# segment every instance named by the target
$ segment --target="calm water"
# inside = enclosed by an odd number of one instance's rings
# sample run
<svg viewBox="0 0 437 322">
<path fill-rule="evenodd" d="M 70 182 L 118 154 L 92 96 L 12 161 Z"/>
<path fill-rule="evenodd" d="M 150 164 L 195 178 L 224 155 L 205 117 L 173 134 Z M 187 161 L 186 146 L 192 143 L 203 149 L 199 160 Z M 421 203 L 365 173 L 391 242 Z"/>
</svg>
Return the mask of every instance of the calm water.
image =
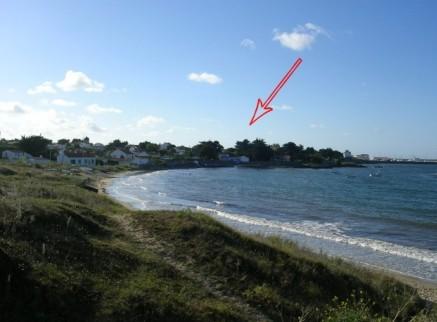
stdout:
<svg viewBox="0 0 437 322">
<path fill-rule="evenodd" d="M 111 195 L 140 209 L 179 209 L 184 208 L 199 209 L 240 230 L 265 234 L 273 234 L 292 239 L 311 249 L 369 264 L 379 266 L 437 281 L 437 165 L 385 165 L 381 168 L 350 168 L 322 170 L 302 169 L 252 169 L 234 168 L 171 170 L 115 179 L 107 190 Z"/>
</svg>

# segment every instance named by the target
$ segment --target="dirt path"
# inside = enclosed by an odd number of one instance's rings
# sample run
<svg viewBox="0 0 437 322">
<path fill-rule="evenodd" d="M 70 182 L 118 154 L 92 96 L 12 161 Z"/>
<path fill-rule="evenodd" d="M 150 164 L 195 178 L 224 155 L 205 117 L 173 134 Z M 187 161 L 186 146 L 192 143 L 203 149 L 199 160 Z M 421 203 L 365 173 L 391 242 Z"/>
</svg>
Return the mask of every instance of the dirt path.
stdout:
<svg viewBox="0 0 437 322">
<path fill-rule="evenodd" d="M 224 294 L 217 286 L 219 282 L 200 272 L 194 271 L 185 263 L 177 260 L 174 248 L 171 244 L 156 240 L 145 228 L 140 228 L 134 227 L 133 222 L 129 214 L 124 216 L 118 217 L 118 222 L 128 236 L 130 236 L 138 243 L 139 247 L 149 250 L 158 255 L 168 264 L 188 278 L 203 286 L 207 291 L 216 297 L 231 303 L 251 317 L 251 321 L 271 321 L 271 319 L 266 316 L 261 312 L 252 307 L 241 298 Z"/>
</svg>

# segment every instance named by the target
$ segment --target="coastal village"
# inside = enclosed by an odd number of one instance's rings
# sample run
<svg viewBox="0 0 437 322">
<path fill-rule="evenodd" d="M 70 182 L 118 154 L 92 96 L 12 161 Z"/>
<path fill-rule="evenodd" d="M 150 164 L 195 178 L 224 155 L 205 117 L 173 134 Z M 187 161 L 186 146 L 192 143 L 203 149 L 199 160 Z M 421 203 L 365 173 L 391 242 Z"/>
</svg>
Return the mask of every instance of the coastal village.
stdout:
<svg viewBox="0 0 437 322">
<path fill-rule="evenodd" d="M 41 147 L 39 153 L 32 153 L 21 145 L 19 140 L 0 140 L 0 151 L 1 159 L 13 162 L 23 162 L 29 164 L 38 164 L 42 165 L 54 163 L 89 168 L 93 168 L 97 166 L 124 166 L 136 168 L 144 168 L 163 165 L 179 167 L 184 166 L 192 166 L 245 164 L 250 162 L 250 157 L 243 155 L 237 155 L 231 151 L 227 153 L 220 148 L 213 152 L 212 155 L 208 155 L 208 151 L 202 151 L 202 146 L 199 146 L 200 151 L 193 152 L 193 148 L 189 148 L 184 146 L 176 146 L 170 143 L 155 144 L 151 143 L 136 145 L 116 140 L 111 143 L 106 145 L 99 143 L 91 143 L 88 138 L 81 140 L 60 140 L 56 143 L 49 143 L 47 139 Z M 44 142 L 44 138 L 40 136 L 35 136 L 31 138 L 37 140 Z M 208 150 L 208 142 L 204 142 L 204 149 Z M 210 142 L 214 147 L 214 143 Z"/>
<path fill-rule="evenodd" d="M 154 167 L 164 167 L 173 168 L 187 167 L 249 165 L 260 166 L 272 165 L 281 166 L 300 166 L 317 167 L 352 166 L 364 163 L 392 162 L 397 163 L 407 162 L 412 163 L 437 162 L 437 160 L 429 160 L 416 158 L 406 159 L 398 159 L 387 157 L 371 157 L 367 154 L 353 155 L 348 149 L 343 153 L 329 148 L 317 150 L 290 142 L 282 145 L 276 144 L 267 145 L 262 139 L 237 141 L 235 147 L 226 149 L 217 141 L 204 141 L 192 147 L 178 146 L 167 142 L 158 144 L 146 141 L 138 144 L 130 144 L 126 141 L 115 140 L 107 144 L 97 143 L 92 143 L 89 138 L 68 140 L 64 139 L 53 142 L 41 136 L 30 136 L 12 140 L 0 139 L 0 150 L 1 158 L 13 162 L 24 162 L 30 164 L 45 164 L 56 163 L 65 165 L 92 168 L 99 166 L 122 166 L 140 169 Z"/>
</svg>

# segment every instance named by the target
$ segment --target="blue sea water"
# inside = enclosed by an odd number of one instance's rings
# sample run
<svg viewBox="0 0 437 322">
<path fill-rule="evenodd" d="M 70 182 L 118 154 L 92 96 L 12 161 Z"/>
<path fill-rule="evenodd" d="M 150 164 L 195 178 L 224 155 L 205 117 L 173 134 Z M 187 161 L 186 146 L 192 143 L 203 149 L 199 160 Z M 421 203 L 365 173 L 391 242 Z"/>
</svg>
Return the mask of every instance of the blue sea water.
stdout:
<svg viewBox="0 0 437 322">
<path fill-rule="evenodd" d="M 226 168 L 208 168 L 181 170 L 167 170 L 114 179 L 107 190 L 110 195 L 139 209 L 191 209 L 200 210 L 223 222 L 243 231 L 264 234 L 272 234 L 291 239 L 308 248 L 354 261 L 384 268 L 431 280 L 437 281 L 437 165 L 385 165 L 381 167 L 323 169 L 325 170 L 282 168 L 270 169 Z"/>
</svg>

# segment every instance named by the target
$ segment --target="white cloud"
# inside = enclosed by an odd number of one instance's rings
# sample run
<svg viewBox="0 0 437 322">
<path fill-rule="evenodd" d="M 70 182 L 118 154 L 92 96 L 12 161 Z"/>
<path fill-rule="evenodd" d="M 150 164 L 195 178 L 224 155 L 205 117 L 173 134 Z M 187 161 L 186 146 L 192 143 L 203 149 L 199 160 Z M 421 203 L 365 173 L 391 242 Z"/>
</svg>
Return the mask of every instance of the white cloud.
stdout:
<svg viewBox="0 0 437 322">
<path fill-rule="evenodd" d="M 94 80 L 90 79 L 86 74 L 82 72 L 70 70 L 66 72 L 64 80 L 61 81 L 56 84 L 57 87 L 66 92 L 76 91 L 81 89 L 87 92 L 102 92 L 104 88 L 104 84 Z"/>
<path fill-rule="evenodd" d="M 51 94 L 56 93 L 56 90 L 53 85 L 52 82 L 48 81 L 46 81 L 41 84 L 36 86 L 37 87 L 32 88 L 27 91 L 28 94 L 31 95 L 46 93 Z"/>
<path fill-rule="evenodd" d="M 77 105 L 77 103 L 73 101 L 70 101 L 62 99 L 54 99 L 49 102 L 53 105 L 64 107 L 72 107 Z"/>
<path fill-rule="evenodd" d="M 246 38 L 242 40 L 240 44 L 243 47 L 247 48 L 252 49 L 252 50 L 256 48 L 256 44 L 255 43 L 252 39 Z"/>
<path fill-rule="evenodd" d="M 292 111 L 295 109 L 292 106 L 284 104 L 281 104 L 283 105 L 273 106 L 274 109 L 281 110 Z"/>
<path fill-rule="evenodd" d="M 5 102 L 0 102 L 0 113 L 17 114 L 22 114 L 26 113 L 30 111 L 30 107 L 27 106 L 20 102 L 16 101 L 7 101 Z"/>
<path fill-rule="evenodd" d="M 293 29 L 293 31 L 289 33 L 285 32 L 280 33 L 280 32 L 274 29 L 274 35 L 273 40 L 278 41 L 285 47 L 289 48 L 296 51 L 300 51 L 311 47 L 311 46 L 319 35 L 328 35 L 324 29 L 312 23 L 307 23 L 302 26 L 300 25 Z"/>
<path fill-rule="evenodd" d="M 114 107 L 104 107 L 97 104 L 92 104 L 88 106 L 87 107 L 87 111 L 92 114 L 115 113 L 122 113 L 122 110 Z"/>
<path fill-rule="evenodd" d="M 20 102 L 0 102 L 0 128 L 2 132 L 2 137 L 15 138 L 24 135 L 42 135 L 50 138 L 73 137 L 80 137 L 89 136 L 95 134 L 101 134 L 107 130 L 100 127 L 95 123 L 93 119 L 87 116 L 83 116 L 72 113 L 68 113 L 51 108 L 34 107 L 28 106 Z"/>
<path fill-rule="evenodd" d="M 218 76 L 217 75 L 204 72 L 202 73 L 191 73 L 188 75 L 188 79 L 192 81 L 198 82 L 202 82 L 210 84 L 218 84 L 222 82 L 222 79 Z"/>
<path fill-rule="evenodd" d="M 137 126 L 140 127 L 145 127 L 149 126 L 152 127 L 159 124 L 164 123 L 165 121 L 163 118 L 150 115 L 148 116 L 146 116 L 137 121 Z"/>
<path fill-rule="evenodd" d="M 322 129 L 326 127 L 323 124 L 319 123 L 313 123 L 309 125 L 310 128 L 315 129 Z"/>
</svg>

